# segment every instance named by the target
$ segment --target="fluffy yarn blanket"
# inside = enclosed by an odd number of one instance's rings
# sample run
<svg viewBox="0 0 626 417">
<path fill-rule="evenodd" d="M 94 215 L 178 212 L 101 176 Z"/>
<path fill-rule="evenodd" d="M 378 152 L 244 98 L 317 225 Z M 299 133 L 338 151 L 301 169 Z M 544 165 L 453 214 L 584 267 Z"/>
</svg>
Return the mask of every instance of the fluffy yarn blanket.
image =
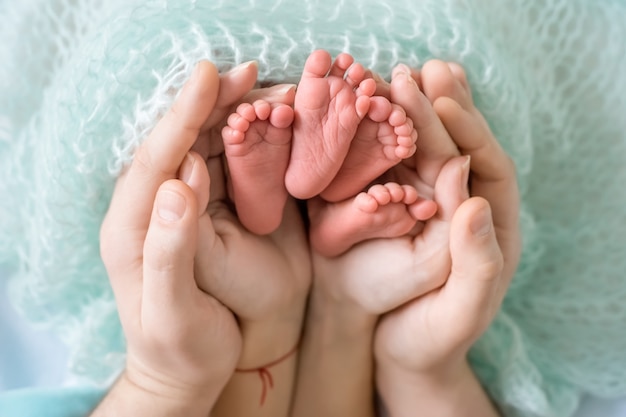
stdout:
<svg viewBox="0 0 626 417">
<path fill-rule="evenodd" d="M 261 81 L 297 81 L 306 56 L 315 48 L 350 52 L 363 64 L 387 76 L 398 61 L 417 67 L 432 57 L 460 62 L 467 69 L 477 102 L 500 141 L 517 163 L 523 198 L 524 253 L 520 268 L 498 317 L 471 352 L 472 363 L 489 392 L 509 416 L 570 416 L 583 393 L 605 396 L 626 395 L 626 281 L 626 194 L 626 136 L 626 3 L 622 0 L 499 0 L 149 0 L 32 0 L 17 2 L 0 1 L 0 260 L 12 272 L 9 283 L 13 301 L 30 320 L 56 328 L 70 347 L 74 374 L 104 384 L 123 366 L 124 343 L 107 277 L 99 257 L 98 232 L 116 176 L 172 99 L 171 92 L 179 88 L 198 59 L 212 59 L 222 70 L 251 59 L 259 60 Z"/>
</svg>

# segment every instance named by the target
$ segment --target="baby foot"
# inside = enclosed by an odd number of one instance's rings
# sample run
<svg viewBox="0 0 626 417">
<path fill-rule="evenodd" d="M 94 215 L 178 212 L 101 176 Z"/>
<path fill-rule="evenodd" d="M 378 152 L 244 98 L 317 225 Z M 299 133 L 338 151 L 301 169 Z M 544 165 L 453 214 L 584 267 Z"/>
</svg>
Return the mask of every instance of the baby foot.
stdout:
<svg viewBox="0 0 626 417">
<path fill-rule="evenodd" d="M 416 150 L 417 133 L 413 126 L 412 120 L 408 118 L 403 108 L 399 105 L 390 103 L 388 99 L 381 97 L 372 97 L 367 117 L 360 123 L 345 160 L 338 173 L 326 189 L 321 193 L 321 197 L 328 201 L 335 202 L 340 201 L 355 195 L 390 168 L 402 160 L 412 156 Z"/>
<path fill-rule="evenodd" d="M 283 104 L 271 104 L 263 99 L 239 105 L 235 113 L 230 115 L 222 133 L 233 193 L 233 198 L 239 219 L 244 226 L 253 233 L 268 234 L 274 231 L 280 224 L 288 194 L 284 184 L 284 179 L 289 159 L 292 134 L 291 129 L 294 113 L 290 106 Z"/>
<path fill-rule="evenodd" d="M 330 257 L 338 256 L 356 244 L 369 239 L 398 237 L 409 233 L 415 226 L 417 222 L 429 219 L 435 214 L 437 207 L 433 201 L 421 199 L 416 189 L 412 186 L 395 183 L 373 185 L 367 192 L 362 192 L 355 197 L 339 203 L 328 203 L 321 199 L 311 200 L 309 204 L 309 213 L 311 222 L 310 231 L 310 238 L 311 244 L 315 251 L 325 256 Z"/>
<path fill-rule="evenodd" d="M 329 52 L 319 50 L 312 53 L 306 61 L 301 79 L 295 96 L 292 152 L 285 179 L 287 189 L 294 196 L 301 199 L 308 199 L 320 193 L 331 181 L 339 170 L 347 154 L 360 122 L 369 111 L 370 99 L 376 88 L 375 80 L 365 77 L 365 69 L 359 64 L 353 65 L 354 59 L 348 54 L 339 54 L 333 63 Z"/>
</svg>

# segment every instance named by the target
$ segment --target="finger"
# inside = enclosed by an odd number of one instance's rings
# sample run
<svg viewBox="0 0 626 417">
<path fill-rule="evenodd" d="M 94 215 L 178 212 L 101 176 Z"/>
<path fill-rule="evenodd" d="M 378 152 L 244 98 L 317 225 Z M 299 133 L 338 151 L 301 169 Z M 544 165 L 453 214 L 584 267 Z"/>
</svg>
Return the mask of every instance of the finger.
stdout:
<svg viewBox="0 0 626 417">
<path fill-rule="evenodd" d="M 505 290 L 502 284 L 503 256 L 497 241 L 490 208 L 487 201 L 476 196 L 463 203 L 453 218 L 450 231 L 450 250 L 452 265 L 450 277 L 443 288 L 437 301 L 447 307 L 437 310 L 444 312 L 450 323 L 457 323 L 457 337 L 474 341 L 493 319 L 501 303 Z"/>
<path fill-rule="evenodd" d="M 120 180 L 121 184 L 114 197 L 110 210 L 124 212 L 120 218 L 120 229 L 138 231 L 145 234 L 157 188 L 165 181 L 176 177 L 177 172 L 187 153 L 197 138 L 200 128 L 210 114 L 214 106 L 219 88 L 219 80 L 217 70 L 213 64 L 205 61 L 198 64 L 191 78 L 185 85 L 171 108 L 159 122 L 144 143 L 140 146 L 126 175 Z"/>
<path fill-rule="evenodd" d="M 215 105 L 216 111 L 207 118 L 203 127 L 205 129 L 215 126 L 225 118 L 228 111 L 231 107 L 249 93 L 256 83 L 258 75 L 258 63 L 255 61 L 248 61 L 237 66 L 219 76 L 219 84 L 220 86 Z"/>
<path fill-rule="evenodd" d="M 167 327 L 166 322 L 176 323 L 180 319 L 180 315 L 192 300 L 197 288 L 193 275 L 194 259 L 197 247 L 198 229 L 197 203 L 192 190 L 179 180 L 171 180 L 164 183 L 158 190 L 143 249 L 142 323 L 146 326 L 154 325 Z"/>
<path fill-rule="evenodd" d="M 220 132 L 226 124 L 226 120 L 228 115 L 233 112 L 233 108 L 254 86 L 257 80 L 258 72 L 258 65 L 256 61 L 250 61 L 239 65 L 224 73 L 219 75 L 219 92 L 213 110 L 210 114 L 201 128 L 201 135 L 191 148 L 205 158 L 216 156 L 222 153 L 224 149 L 220 134 L 216 135 L 215 132 Z"/>
<path fill-rule="evenodd" d="M 210 181 L 209 174 L 206 163 L 199 154 L 193 152 L 189 152 L 181 165 L 178 174 L 178 178 L 190 187 L 194 194 L 198 208 L 198 215 L 200 215 L 206 211 L 209 200 Z"/>
<path fill-rule="evenodd" d="M 434 59 L 425 63 L 421 71 L 421 77 L 425 94 L 432 103 L 439 97 L 447 97 L 452 99 L 458 103 L 464 108 L 468 109 L 473 107 L 469 84 L 467 90 L 459 78 L 465 80 L 465 74 L 461 66 L 457 64 L 450 64 L 440 60 Z"/>
<path fill-rule="evenodd" d="M 418 137 L 415 158 L 419 158 L 421 166 L 416 168 L 425 173 L 424 181 L 429 184 L 434 184 L 440 170 L 450 157 L 459 155 L 458 148 L 451 139 L 428 99 L 420 90 L 417 84 L 411 75 L 410 69 L 402 64 L 394 69 L 391 84 L 391 101 L 405 109 L 407 115 L 412 121 Z"/>
<path fill-rule="evenodd" d="M 450 159 L 442 169 L 434 188 L 434 200 L 438 206 L 437 218 L 450 223 L 459 206 L 469 197 L 468 186 L 468 181 L 470 169 L 470 157 L 466 156 L 462 156 Z"/>
<path fill-rule="evenodd" d="M 472 171 L 475 178 L 485 181 L 498 181 L 511 177 L 513 169 L 512 162 L 491 132 L 484 119 L 471 112 L 464 110 L 456 101 L 446 97 L 440 97 L 435 102 L 433 106 L 450 135 L 464 154 L 472 155 Z"/>
<path fill-rule="evenodd" d="M 471 156 L 471 194 L 485 198 L 490 204 L 498 238 L 503 248 L 507 262 L 508 275 L 512 275 L 517 265 L 521 245 L 519 241 L 519 194 L 515 166 L 511 159 L 505 152 L 491 132 L 485 120 L 473 112 L 466 111 L 456 102 L 445 97 L 437 100 L 434 106 L 441 119 L 462 152 Z"/>
<path fill-rule="evenodd" d="M 457 80 L 465 91 L 469 99 L 469 105 L 473 105 L 472 95 L 470 86 L 467 77 L 466 73 L 464 69 L 460 64 L 453 62 L 448 62 L 448 65 L 452 73 Z"/>
<path fill-rule="evenodd" d="M 265 88 L 252 90 L 249 95 L 245 96 L 243 100 L 251 100 L 262 99 L 272 104 L 284 104 L 292 107 L 294 103 L 296 90 L 297 86 L 294 84 L 281 84 Z"/>
<path fill-rule="evenodd" d="M 422 80 L 421 71 L 420 69 L 411 67 L 410 69 L 410 73 L 411 77 L 417 84 L 420 90 L 423 91 L 423 87 Z"/>
</svg>

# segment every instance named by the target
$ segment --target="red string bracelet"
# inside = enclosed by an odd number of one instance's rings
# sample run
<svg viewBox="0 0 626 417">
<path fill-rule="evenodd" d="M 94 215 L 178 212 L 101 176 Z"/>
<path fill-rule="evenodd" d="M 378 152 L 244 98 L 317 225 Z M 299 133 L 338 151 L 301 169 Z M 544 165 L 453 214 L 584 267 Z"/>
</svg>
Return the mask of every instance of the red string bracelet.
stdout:
<svg viewBox="0 0 626 417">
<path fill-rule="evenodd" d="M 235 369 L 235 372 L 242 373 L 258 373 L 262 383 L 262 390 L 261 394 L 260 405 L 263 406 L 267 395 L 268 385 L 270 389 L 274 387 L 272 375 L 268 368 L 270 368 L 286 360 L 298 350 L 299 344 L 298 342 L 289 352 L 277 359 L 269 363 L 259 367 L 246 369 Z"/>
</svg>

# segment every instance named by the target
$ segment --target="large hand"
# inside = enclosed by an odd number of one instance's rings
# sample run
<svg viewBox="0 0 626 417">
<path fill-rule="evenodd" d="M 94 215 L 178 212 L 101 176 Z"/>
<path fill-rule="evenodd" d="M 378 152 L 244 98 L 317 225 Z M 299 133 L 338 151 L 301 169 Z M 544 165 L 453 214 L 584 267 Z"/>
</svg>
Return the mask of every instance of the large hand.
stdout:
<svg viewBox="0 0 626 417">
<path fill-rule="evenodd" d="M 198 157 L 188 153 L 215 105 L 219 88 L 219 80 L 216 68 L 208 62 L 200 62 L 168 114 L 163 117 L 136 153 L 133 163 L 119 179 L 101 230 L 101 253 L 111 281 L 127 343 L 127 363 L 125 377 L 134 386 L 163 398 L 177 397 L 189 403 L 199 401 L 208 410 L 235 367 L 241 346 L 241 339 L 233 315 L 216 299 L 199 289 L 194 278 L 194 260 L 198 238 L 198 214 L 205 211 L 209 194 L 198 185 L 208 185 L 208 173 Z M 180 175 L 186 182 L 177 179 Z"/>
<path fill-rule="evenodd" d="M 371 322 L 375 321 L 378 316 L 391 310 L 442 285 L 447 277 L 450 269 L 449 242 L 449 231 L 451 219 L 459 206 L 468 196 L 466 185 L 469 169 L 469 162 L 467 157 L 457 157 L 450 159 L 443 167 L 434 187 L 439 210 L 435 216 L 423 225 L 418 223 L 419 232 L 393 238 L 370 239 L 356 245 L 346 252 L 336 257 L 326 257 L 314 252 L 315 289 L 323 292 L 338 304 L 369 316 Z"/>
<path fill-rule="evenodd" d="M 243 329 L 250 323 L 277 320 L 300 324 L 311 275 L 310 260 L 303 221 L 295 201 L 291 199 L 287 201 L 282 223 L 276 231 L 268 235 L 260 236 L 247 231 L 238 220 L 224 186 L 214 185 L 211 190 L 211 200 L 207 213 L 200 218 L 201 235 L 199 243 L 199 255 L 197 260 L 199 283 L 207 291 L 214 294 L 236 314 Z M 213 185 L 220 177 L 224 182 L 223 161 L 217 157 L 208 160 Z M 295 334 L 291 344 L 297 341 Z"/>
<path fill-rule="evenodd" d="M 471 156 L 471 195 L 485 198 L 491 207 L 497 240 L 504 257 L 503 274 L 505 278 L 503 284 L 506 289 L 519 263 L 521 251 L 521 237 L 519 227 L 520 200 L 515 167 L 511 159 L 505 152 L 491 131 L 487 122 L 473 103 L 471 90 L 464 71 L 461 65 L 433 60 L 425 65 L 421 75 L 425 93 L 433 103 L 433 107 L 461 152 Z"/>
<path fill-rule="evenodd" d="M 519 260 L 521 246 L 518 222 L 519 200 L 514 167 L 509 157 L 505 154 L 480 113 L 473 105 L 469 88 L 461 66 L 431 60 L 422 70 L 421 82 L 435 109 L 457 146 L 471 157 L 471 195 L 476 196 L 465 202 L 453 216 L 450 232 L 450 251 L 452 262 L 449 276 L 443 286 L 405 305 L 382 319 L 377 332 L 377 349 L 381 357 L 394 357 L 409 369 L 422 370 L 453 358 L 464 359 L 469 348 L 495 316 Z"/>
<path fill-rule="evenodd" d="M 418 133 L 417 151 L 414 157 L 393 168 L 389 181 L 416 186 L 421 196 L 435 199 L 439 207 L 437 214 L 425 225 L 420 223 L 409 236 L 368 240 L 352 247 L 346 253 L 330 258 L 313 251 L 314 279 L 307 315 L 299 372 L 298 389 L 294 402 L 294 416 L 374 416 L 373 398 L 372 340 L 378 316 L 443 284 L 450 266 L 449 247 L 449 227 L 453 214 L 467 195 L 468 160 L 464 157 L 457 157 L 459 152 L 428 101 L 411 76 L 410 71 L 397 68 L 390 85 L 380 82 L 377 93 L 402 106 L 413 121 Z M 312 206 L 312 223 L 320 220 Z"/>
<path fill-rule="evenodd" d="M 503 296 L 506 279 L 503 273 L 503 256 L 497 241 L 488 202 L 480 197 L 474 197 L 461 204 L 452 221 L 450 236 L 450 250 L 452 258 L 452 271 L 444 286 L 411 301 L 381 318 L 375 334 L 376 383 L 382 402 L 390 415 L 398 417 L 424 413 L 439 416 L 497 416 L 499 413 L 468 364 L 466 354 L 472 343 L 479 337 L 495 316 Z"/>
<path fill-rule="evenodd" d="M 223 144 L 221 132 L 227 118 L 241 102 L 252 102 L 261 98 L 267 102 L 293 105 L 295 91 L 283 85 L 251 90 L 256 80 L 257 70 L 255 63 L 246 63 L 222 75 L 220 80 L 221 86 L 214 110 L 201 129 L 199 136 L 193 147 L 207 163 L 211 178 L 210 202 L 207 210 L 200 218 L 200 234 L 198 255 L 196 259 L 197 282 L 201 288 L 214 295 L 224 303 L 236 314 L 245 333 L 250 322 L 266 322 L 279 319 L 290 326 L 295 323 L 300 327 L 306 295 L 310 281 L 310 261 L 303 223 L 295 201 L 288 201 L 281 226 L 273 234 L 261 236 L 248 232 L 237 219 L 229 189 L 227 168 L 223 156 Z M 298 335 L 294 335 L 294 339 L 285 343 L 295 343 Z M 278 342 L 272 350 L 282 348 Z"/>
<path fill-rule="evenodd" d="M 475 196 L 462 203 L 451 220 L 449 251 L 452 263 L 444 285 L 420 297 L 414 299 L 382 317 L 378 325 L 375 337 L 375 353 L 377 368 L 377 384 L 382 400 L 391 415 L 400 416 L 423 412 L 439 415 L 470 416 L 497 416 L 497 411 L 469 366 L 466 356 L 470 347 L 491 322 L 497 312 L 519 259 L 520 243 L 518 222 L 519 202 L 514 165 L 499 145 L 481 114 L 473 105 L 469 86 L 461 66 L 432 60 L 423 67 L 421 73 L 414 73 L 445 127 L 461 151 L 471 156 L 471 194 Z"/>
<path fill-rule="evenodd" d="M 225 415 L 230 417 L 255 415 L 276 417 L 288 414 L 293 386 L 294 372 L 297 359 L 294 349 L 299 342 L 311 273 L 310 259 L 303 219 L 294 199 L 287 200 L 279 227 L 271 234 L 262 236 L 250 232 L 240 222 L 235 207 L 226 157 L 209 152 L 206 160 L 211 179 L 210 200 L 207 211 L 200 218 L 199 250 L 196 259 L 196 279 L 202 289 L 215 296 L 236 315 L 243 339 L 242 353 L 237 365 L 237 370 L 224 390 L 213 412 L 215 416 Z M 269 88 L 253 90 L 242 99 L 247 102 L 258 97 L 270 103 L 293 104 L 294 89 L 284 85 Z M 258 210 L 268 206 L 267 202 L 259 201 Z M 215 140 L 211 135 L 200 140 Z M 209 143 L 208 149 L 218 148 Z M 248 180 L 259 181 L 257 177 Z"/>
<path fill-rule="evenodd" d="M 197 281 L 201 287 L 218 298 L 236 314 L 245 337 L 252 324 L 272 322 L 291 327 L 292 338 L 284 334 L 281 341 L 293 345 L 297 341 L 310 280 L 310 258 L 302 217 L 295 201 L 291 199 L 287 201 L 281 225 L 274 233 L 262 236 L 249 232 L 240 222 L 235 211 L 230 191 L 228 171 L 223 155 L 209 156 L 207 163 L 212 181 L 208 210 L 200 218 L 200 234 L 198 255 L 196 259 Z M 260 95 L 265 101 L 293 104 L 294 93 L 292 89 L 285 95 L 284 85 L 266 89 L 254 90 L 245 96 L 246 101 Z M 272 343 L 271 350 L 287 350 L 279 343 Z M 260 346 L 255 346 L 256 353 L 263 350 Z M 276 357 L 276 352 L 270 352 L 267 356 Z"/>
<path fill-rule="evenodd" d="M 394 70 L 391 85 L 379 81 L 377 93 L 390 98 L 392 102 L 400 104 L 412 120 L 418 133 L 417 150 L 414 156 L 392 168 L 383 181 L 388 180 L 402 184 L 409 184 L 418 189 L 420 195 L 435 200 L 439 207 L 437 214 L 426 223 L 419 223 L 410 235 L 392 239 L 371 240 L 358 245 L 339 257 L 327 258 L 318 255 L 314 258 L 316 285 L 333 294 L 338 300 L 343 298 L 347 303 L 367 312 L 373 318 L 443 284 L 450 268 L 449 245 L 449 229 L 452 216 L 463 200 L 467 198 L 466 184 L 469 173 L 468 158 L 457 157 L 460 153 L 429 101 L 419 88 L 408 68 L 402 65 Z"/>
</svg>

